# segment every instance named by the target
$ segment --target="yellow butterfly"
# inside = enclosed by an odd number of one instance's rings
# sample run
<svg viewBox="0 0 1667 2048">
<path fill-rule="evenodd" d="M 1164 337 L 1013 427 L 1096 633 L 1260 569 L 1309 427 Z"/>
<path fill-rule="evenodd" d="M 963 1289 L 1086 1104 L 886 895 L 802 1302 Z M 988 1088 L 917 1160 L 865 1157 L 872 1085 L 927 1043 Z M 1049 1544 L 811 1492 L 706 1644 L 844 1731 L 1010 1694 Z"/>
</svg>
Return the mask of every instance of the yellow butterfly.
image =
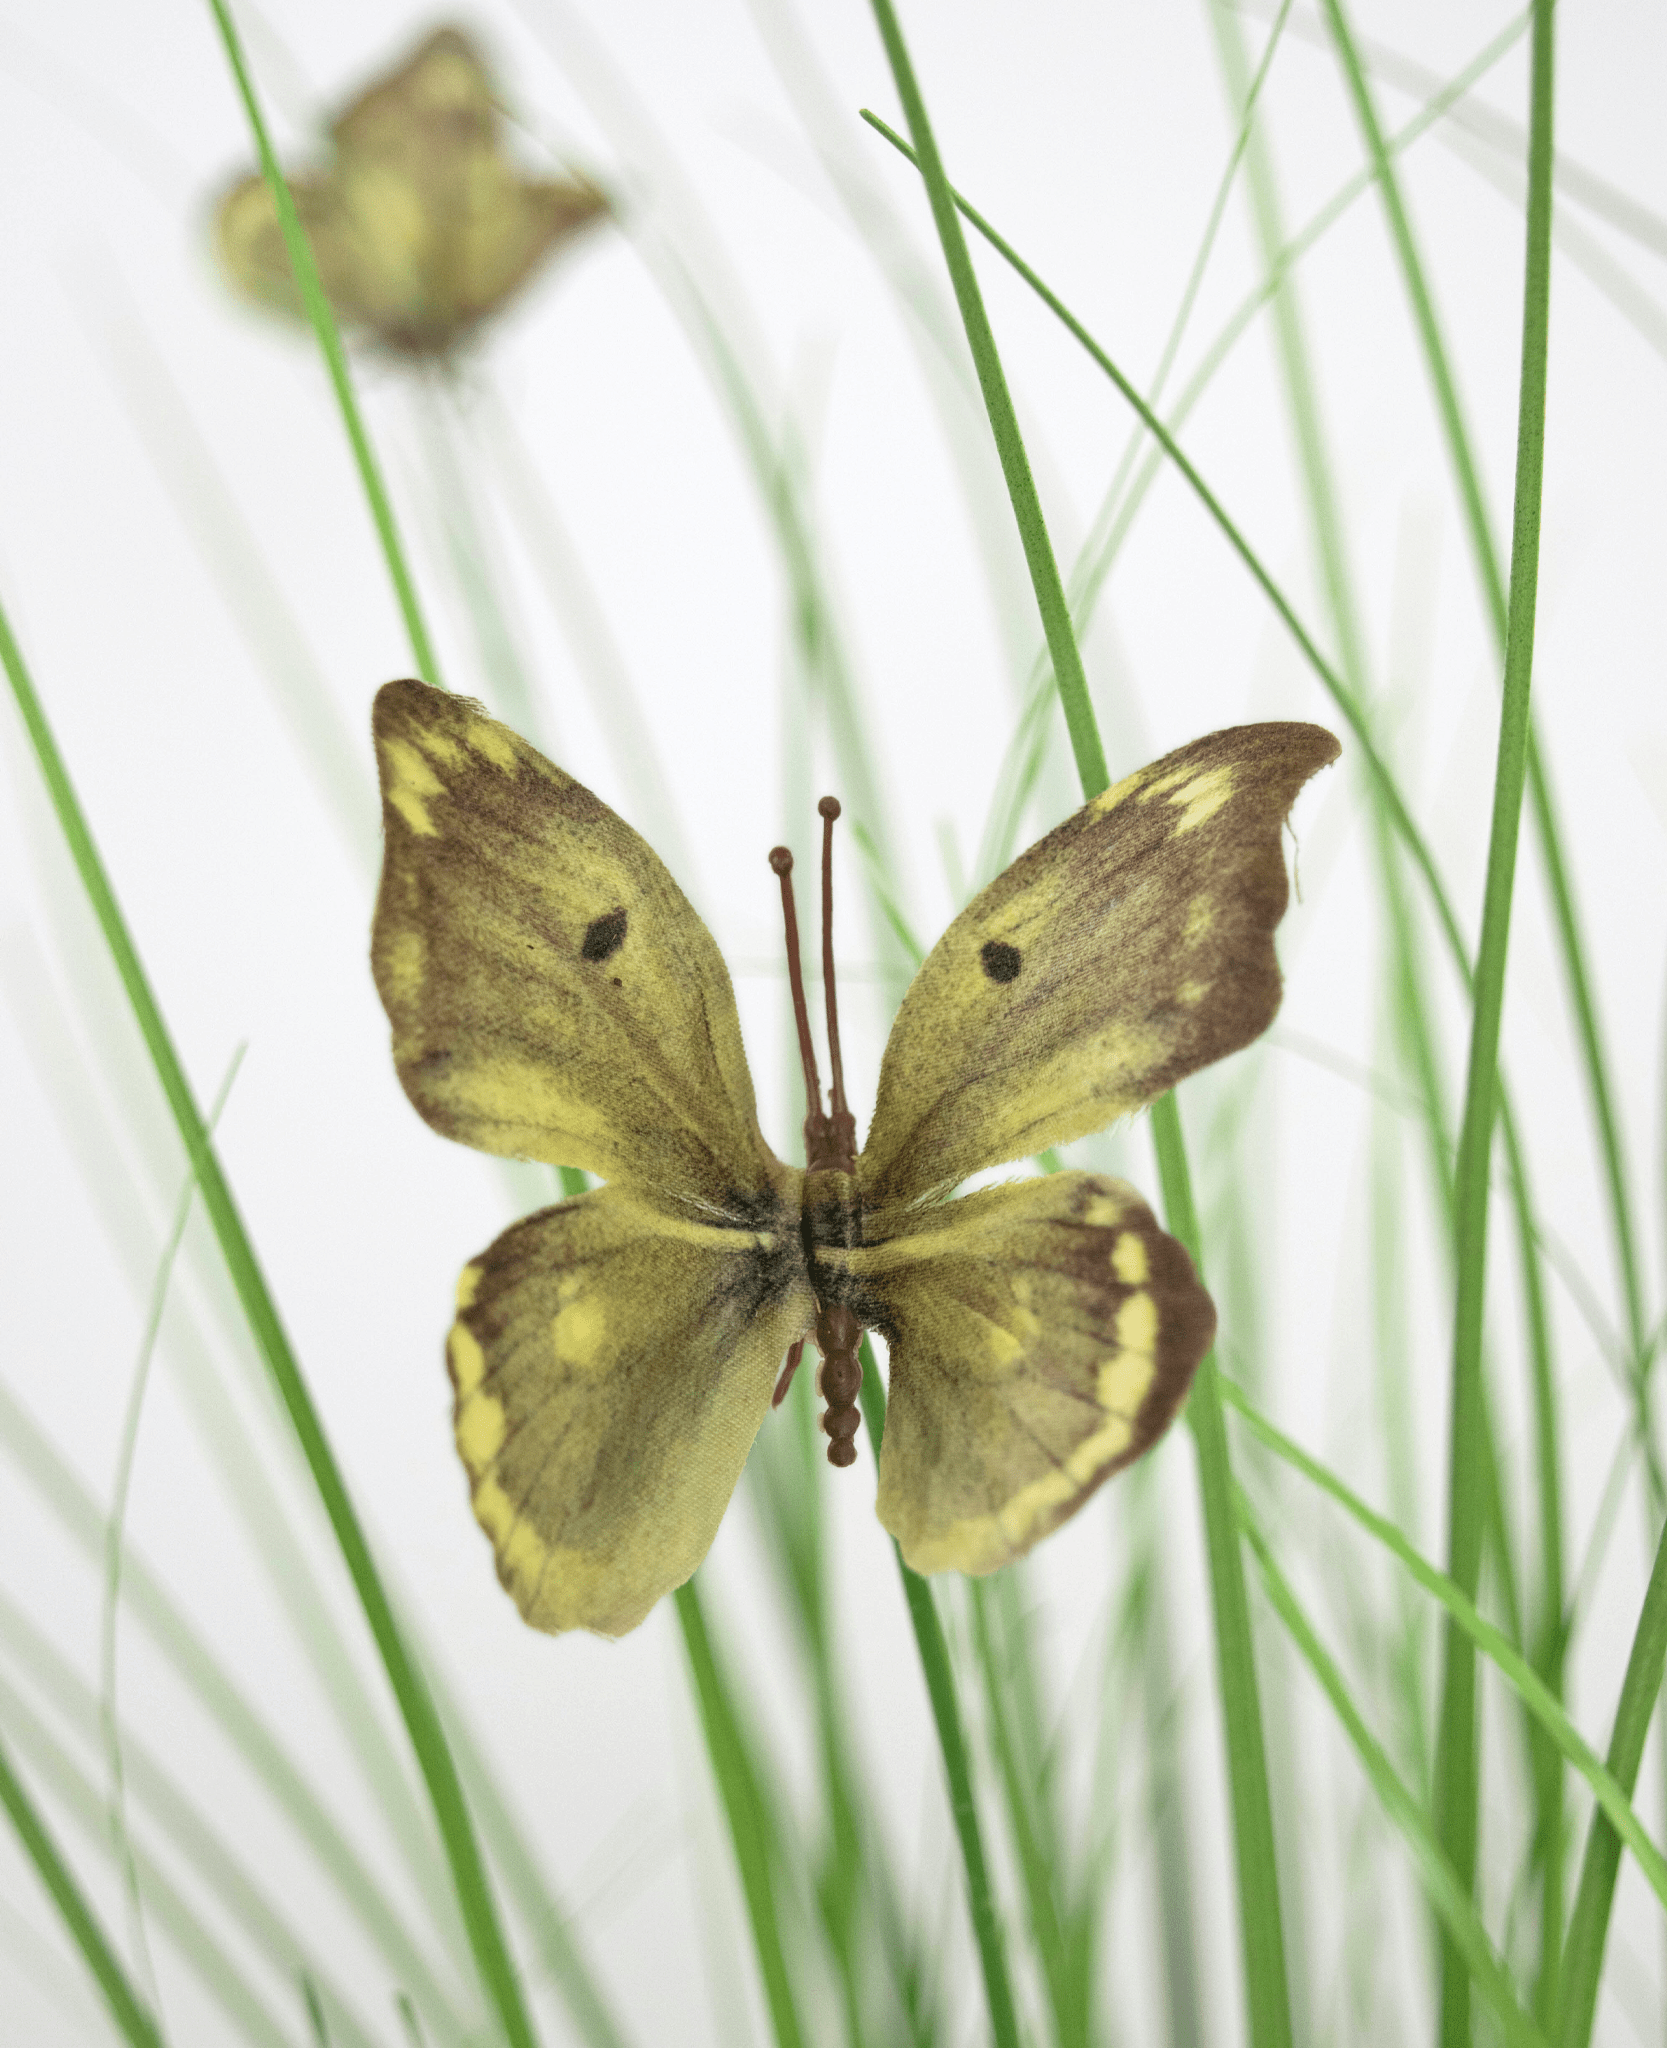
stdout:
<svg viewBox="0 0 1667 2048">
<path fill-rule="evenodd" d="M 369 331 L 385 349 L 413 357 L 441 357 L 496 310 L 558 249 L 608 211 L 603 194 L 584 180 L 526 180 L 501 147 L 501 120 L 490 75 L 469 39 L 453 28 L 433 32 L 399 68 L 371 84 L 332 125 L 333 167 L 288 181 L 328 298 L 342 321 Z M 215 225 L 219 259 L 235 285 L 255 301 L 301 319 L 306 316 L 270 191 L 259 173 L 240 182 L 219 204 Z"/>
<path fill-rule="evenodd" d="M 1251 724 L 1199 739 L 1106 791 L 1019 858 L 953 921 L 906 992 L 884 1054 L 874 1120 L 860 1155 L 843 1089 L 833 983 L 828 850 L 837 804 L 824 798 L 823 947 L 833 1088 L 824 1112 L 809 1031 L 785 848 L 776 850 L 808 1103 L 805 1172 L 780 1163 L 761 1137 L 730 979 L 712 937 L 651 849 L 598 798 L 477 706 L 412 680 L 380 690 L 373 713 L 387 840 L 371 952 L 403 1088 L 431 1127 L 484 1151 L 586 1168 L 607 1184 L 516 1223 L 462 1272 L 449 1348 L 457 1442 L 502 1580 L 534 1627 L 624 1634 L 705 1557 L 761 1422 L 815 1332 L 832 1463 L 853 1461 L 861 1329 L 887 1338 L 891 1382 L 876 1509 L 915 1570 L 984 1573 L 1025 1552 L 1155 1440 L 1175 1414 L 1216 1323 L 1188 1256 L 1125 1182 L 1068 1171 L 942 1200 L 965 1177 L 1099 1130 L 1258 1035 L 1276 1014 L 1281 984 L 1271 936 L 1288 900 L 1280 833 L 1298 790 L 1340 751 L 1333 735 L 1307 723 Z"/>
</svg>

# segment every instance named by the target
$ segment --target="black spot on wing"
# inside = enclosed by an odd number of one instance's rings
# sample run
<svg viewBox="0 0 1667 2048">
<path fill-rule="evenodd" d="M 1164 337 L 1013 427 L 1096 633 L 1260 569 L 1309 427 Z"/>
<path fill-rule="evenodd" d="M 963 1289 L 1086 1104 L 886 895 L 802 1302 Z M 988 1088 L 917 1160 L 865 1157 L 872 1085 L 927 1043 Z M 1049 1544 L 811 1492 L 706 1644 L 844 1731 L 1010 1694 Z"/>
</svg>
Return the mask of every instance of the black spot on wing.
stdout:
<svg viewBox="0 0 1667 2048">
<path fill-rule="evenodd" d="M 990 980 L 999 984 L 1010 983 L 1017 978 L 1022 966 L 1022 956 L 1019 949 L 1005 942 L 989 941 L 981 948 L 980 959 L 984 972 Z"/>
<path fill-rule="evenodd" d="M 581 948 L 581 958 L 591 962 L 603 962 L 612 957 L 624 943 L 627 927 L 627 913 L 623 907 L 618 907 L 595 919 L 587 926 Z"/>
</svg>

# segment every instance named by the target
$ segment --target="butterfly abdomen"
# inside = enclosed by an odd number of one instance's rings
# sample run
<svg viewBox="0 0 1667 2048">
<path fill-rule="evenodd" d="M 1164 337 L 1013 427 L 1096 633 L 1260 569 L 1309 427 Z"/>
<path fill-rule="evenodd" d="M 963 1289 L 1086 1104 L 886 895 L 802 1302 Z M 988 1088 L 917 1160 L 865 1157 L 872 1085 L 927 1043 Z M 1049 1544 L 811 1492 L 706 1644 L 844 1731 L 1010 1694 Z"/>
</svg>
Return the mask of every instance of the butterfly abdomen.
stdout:
<svg viewBox="0 0 1667 2048">
<path fill-rule="evenodd" d="M 855 1177 L 838 1170 L 813 1170 L 804 1175 L 801 1231 L 806 1261 L 818 1305 L 814 1336 L 823 1360 L 817 1383 L 826 1405 L 820 1424 L 829 1438 L 828 1462 L 843 1467 L 856 1462 L 854 1439 L 862 1421 L 857 1405 L 863 1371 L 858 1351 L 865 1322 L 846 1298 L 835 1269 L 820 1256 L 827 1250 L 850 1251 L 862 1243 L 862 1204 Z"/>
</svg>

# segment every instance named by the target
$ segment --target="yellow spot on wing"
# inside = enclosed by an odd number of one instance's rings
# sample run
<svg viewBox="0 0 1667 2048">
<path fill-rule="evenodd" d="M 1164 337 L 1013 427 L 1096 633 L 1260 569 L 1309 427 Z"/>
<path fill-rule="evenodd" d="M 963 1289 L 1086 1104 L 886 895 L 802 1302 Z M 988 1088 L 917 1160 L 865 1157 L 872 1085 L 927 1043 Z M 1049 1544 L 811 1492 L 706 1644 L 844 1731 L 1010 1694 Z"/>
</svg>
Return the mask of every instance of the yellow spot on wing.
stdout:
<svg viewBox="0 0 1667 2048">
<path fill-rule="evenodd" d="M 391 1001 L 403 1004 L 413 1004 L 419 997 L 426 972 L 427 950 L 425 937 L 418 929 L 398 931 L 387 948 L 384 960 Z"/>
<path fill-rule="evenodd" d="M 477 1519 L 494 1544 L 501 1571 L 519 1599 L 534 1584 L 546 1561 L 547 1548 L 495 1479 L 486 1478 L 474 1490 L 473 1504 Z"/>
<path fill-rule="evenodd" d="M 1120 1350 L 1141 1352 L 1149 1355 L 1154 1351 L 1158 1330 L 1158 1319 L 1155 1301 L 1149 1293 L 1143 1291 L 1130 1296 L 1119 1308 L 1116 1319 L 1116 1334 Z"/>
<path fill-rule="evenodd" d="M 418 748 L 403 740 L 387 738 L 382 745 L 387 768 L 387 798 L 412 832 L 419 836 L 439 836 L 439 829 L 430 818 L 426 799 L 445 792 L 445 786 Z"/>
<path fill-rule="evenodd" d="M 1118 1279 L 1128 1286 L 1136 1287 L 1147 1281 L 1149 1270 L 1149 1264 L 1144 1240 L 1136 1232 L 1123 1232 L 1114 1242 L 1111 1257 L 1112 1268 Z"/>
<path fill-rule="evenodd" d="M 474 749 L 505 773 L 513 771 L 516 765 L 516 753 L 507 731 L 495 723 L 482 722 L 470 727 L 469 740 Z"/>
<path fill-rule="evenodd" d="M 592 1368 L 599 1363 L 606 1322 L 605 1313 L 600 1295 L 593 1294 L 575 1299 L 561 1309 L 552 1321 L 550 1334 L 553 1351 L 560 1361 L 568 1365 Z"/>
<path fill-rule="evenodd" d="M 472 1263 L 464 1268 L 458 1280 L 456 1292 L 456 1309 L 460 1313 L 471 1307 L 476 1299 L 484 1270 L 478 1265 Z"/>
<path fill-rule="evenodd" d="M 1113 1227 L 1121 1220 L 1125 1212 L 1125 1205 L 1113 1197 L 1095 1191 L 1084 1204 L 1081 1213 L 1081 1219 L 1085 1224 L 1095 1227 Z"/>
<path fill-rule="evenodd" d="M 1183 807 L 1182 815 L 1173 828 L 1177 835 L 1190 831 L 1204 823 L 1225 805 L 1233 793 L 1234 775 L 1232 764 L 1223 763 L 1193 776 L 1170 796 L 1171 805 Z"/>
<path fill-rule="evenodd" d="M 460 1323 L 453 1327 L 448 1340 L 448 1354 L 459 1403 L 466 1401 L 481 1385 L 485 1376 L 485 1363 L 482 1348 L 470 1332 Z M 475 1269 L 465 1269 L 465 1282 Z M 463 1292 L 463 1282 L 459 1282 L 459 1294 Z"/>
<path fill-rule="evenodd" d="M 1100 1405 L 1110 1413 L 1133 1419 L 1151 1383 L 1155 1368 L 1151 1355 L 1143 1353 L 1121 1352 L 1101 1367 L 1095 1392 Z"/>
<path fill-rule="evenodd" d="M 504 1442 L 506 1431 L 505 1413 L 502 1404 L 491 1396 L 478 1392 L 460 1403 L 455 1429 L 457 1447 L 466 1467 L 471 1474 L 484 1470 L 496 1457 Z"/>
<path fill-rule="evenodd" d="M 1214 908 L 1206 896 L 1196 897 L 1189 907 L 1183 934 L 1183 943 L 1190 946 L 1206 936 L 1214 925 Z"/>
</svg>

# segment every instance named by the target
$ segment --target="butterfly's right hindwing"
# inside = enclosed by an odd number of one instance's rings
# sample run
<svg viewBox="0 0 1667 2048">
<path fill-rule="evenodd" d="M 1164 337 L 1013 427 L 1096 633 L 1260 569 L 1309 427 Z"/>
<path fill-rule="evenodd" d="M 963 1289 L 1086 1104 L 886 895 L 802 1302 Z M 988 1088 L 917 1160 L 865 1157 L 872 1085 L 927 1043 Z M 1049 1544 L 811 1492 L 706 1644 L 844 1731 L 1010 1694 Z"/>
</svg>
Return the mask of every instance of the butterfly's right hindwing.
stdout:
<svg viewBox="0 0 1667 2048">
<path fill-rule="evenodd" d="M 876 1509 L 913 1570 L 986 1573 L 1020 1555 L 1079 1509 L 1102 1482 L 1152 1445 L 1174 1416 L 1214 1333 L 1215 1312 L 1184 1248 L 1162 1230 L 1134 1189 L 1115 1179 L 1072 1172 L 1018 1181 L 932 1207 L 898 1211 L 877 1220 L 881 1241 L 820 1258 L 839 1268 L 847 1299 L 887 1338 L 891 1371 Z"/>
<path fill-rule="evenodd" d="M 784 1351 L 808 1330 L 815 1314 L 800 1241 L 795 1174 L 781 1197 L 744 1228 L 687 1220 L 623 1187 L 600 1189 L 516 1223 L 462 1273 L 448 1357 L 456 1394 L 456 1435 L 478 1519 L 493 1543 L 499 1575 L 529 1624 L 552 1633 L 580 1627 L 613 1637 L 636 1627 L 660 1597 L 688 1579 L 706 1554 L 768 1406 Z"/>
<path fill-rule="evenodd" d="M 416 681 L 389 683 L 376 696 L 374 731 L 384 799 L 385 855 L 373 929 L 372 969 L 393 1029 L 394 1062 L 409 1098 L 434 1129 L 481 1150 L 574 1166 L 730 1211 L 772 1199 L 784 1172 L 761 1138 L 730 979 L 714 940 L 651 849 L 607 805 L 478 707 Z"/>
</svg>

